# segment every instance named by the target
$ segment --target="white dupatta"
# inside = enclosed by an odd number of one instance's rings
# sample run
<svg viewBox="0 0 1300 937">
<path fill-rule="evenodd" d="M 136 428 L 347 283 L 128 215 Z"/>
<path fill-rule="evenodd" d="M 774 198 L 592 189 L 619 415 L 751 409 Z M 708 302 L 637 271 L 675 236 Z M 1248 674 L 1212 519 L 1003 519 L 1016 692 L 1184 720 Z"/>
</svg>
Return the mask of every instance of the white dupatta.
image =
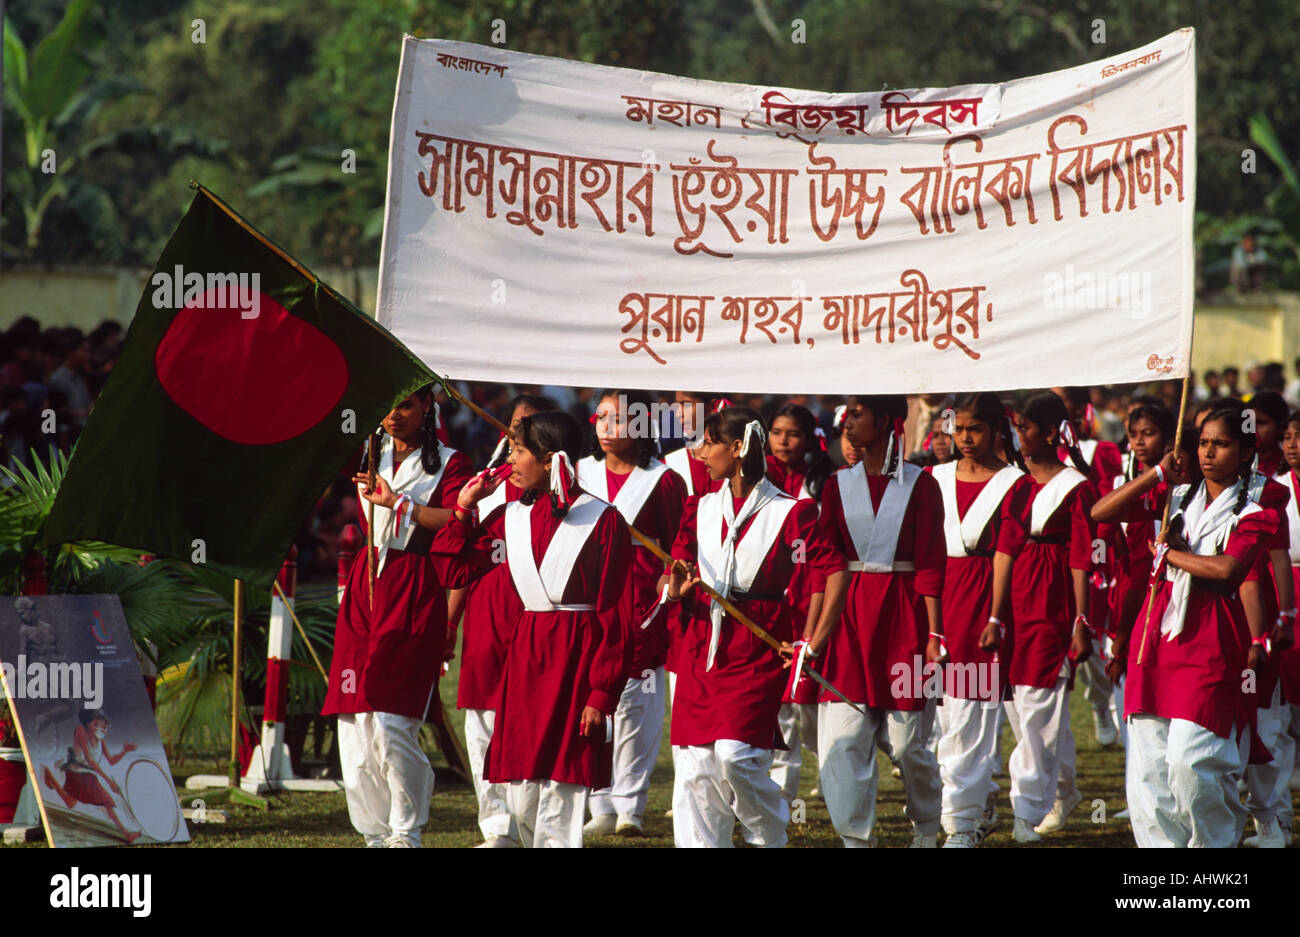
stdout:
<svg viewBox="0 0 1300 937">
<path fill-rule="evenodd" d="M 1178 511 L 1184 518 L 1183 536 L 1191 552 L 1198 555 L 1210 556 L 1222 554 L 1231 533 L 1241 519 L 1262 509 L 1249 499 L 1239 514 L 1233 511 L 1242 482 L 1239 479 L 1233 486 L 1224 489 L 1212 503 L 1206 506 L 1207 495 L 1204 480 L 1200 483 L 1189 501 L 1182 501 L 1190 487 L 1182 484 L 1170 495 L 1185 505 Z M 1171 640 L 1181 634 L 1184 628 L 1193 577 L 1187 572 L 1167 564 L 1165 576 L 1172 584 L 1170 599 L 1161 622 L 1161 633 Z"/>
<path fill-rule="evenodd" d="M 450 458 L 457 451 L 438 443 L 440 467 L 432 476 L 424 471 L 421 458 L 422 449 L 417 449 L 406 455 L 395 474 L 393 468 L 394 457 L 392 437 L 384 435 L 377 460 L 376 473 L 384 478 L 396 495 L 406 494 L 417 504 L 426 505 L 438 487 Z M 374 508 L 374 530 L 373 541 L 377 548 L 376 577 L 384 570 L 387 553 L 390 548 L 406 549 L 414 529 L 414 524 L 404 524 L 401 530 L 394 530 L 394 511 L 376 504 Z M 359 495 L 365 486 L 357 485 Z"/>
<path fill-rule="evenodd" d="M 729 484 L 701 498 L 697 511 L 697 555 L 700 580 L 727 599 L 734 590 L 745 591 L 749 589 L 796 502 L 764 477 L 750 492 L 737 514 Z M 714 600 L 710 608 L 711 633 L 705 670 L 712 670 L 725 614 L 721 604 Z M 740 532 L 752 517 L 753 521 L 742 539 Z M 724 521 L 727 528 L 725 539 L 722 530 Z"/>
</svg>

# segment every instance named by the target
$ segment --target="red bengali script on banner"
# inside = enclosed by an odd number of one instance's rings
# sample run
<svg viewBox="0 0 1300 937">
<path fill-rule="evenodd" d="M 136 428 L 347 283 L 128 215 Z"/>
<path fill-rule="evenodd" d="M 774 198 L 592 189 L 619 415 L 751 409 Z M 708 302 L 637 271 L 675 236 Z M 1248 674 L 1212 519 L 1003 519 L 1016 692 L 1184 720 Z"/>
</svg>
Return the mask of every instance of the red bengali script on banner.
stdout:
<svg viewBox="0 0 1300 937">
<path fill-rule="evenodd" d="M 537 236 L 590 224 L 612 234 L 670 238 L 675 252 L 733 258 L 735 244 L 788 244 L 790 219 L 801 210 L 819 241 L 872 238 L 887 200 L 887 168 L 842 166 L 808 139 L 806 164 L 799 168 L 747 166 L 709 137 L 702 155 L 663 165 L 507 146 L 416 130 L 419 190 L 445 212 L 478 211 L 487 219 L 527 229 Z M 1165 126 L 1123 136 L 1092 140 L 1085 116 L 1071 113 L 1057 118 L 1047 130 L 1044 150 L 988 157 L 981 133 L 959 133 L 944 143 L 935 164 L 897 167 L 904 180 L 893 195 L 914 217 L 920 236 L 950 234 L 973 224 L 975 230 L 1081 219 L 1093 212 L 1119 213 L 1185 199 L 1184 156 L 1186 125 Z M 878 344 L 907 340 L 943 350 L 953 348 L 976 360 L 980 317 L 992 322 L 993 304 L 979 302 L 987 285 L 935 288 L 920 270 L 909 269 L 899 275 L 903 291 L 829 296 L 714 296 L 645 292 L 627 293 L 617 305 L 624 322 L 619 349 L 667 364 L 665 345 L 702 340 L 706 319 L 735 324 L 738 344 L 759 340 L 815 344 L 816 332 L 847 345 L 869 338 Z M 761 99 L 767 124 L 783 136 L 834 129 L 846 135 L 865 133 L 865 106 L 794 105 L 777 91 Z M 978 119 L 979 98 L 913 103 L 900 91 L 881 99 L 888 130 L 909 133 L 917 119 L 943 127 Z M 624 96 L 628 121 L 719 129 L 725 109 L 693 102 Z M 675 228 L 655 230 L 655 197 L 672 199 Z M 1046 173 L 1050 215 L 1033 198 L 1034 172 Z M 810 328 L 803 319 L 808 307 L 825 314 Z"/>
</svg>

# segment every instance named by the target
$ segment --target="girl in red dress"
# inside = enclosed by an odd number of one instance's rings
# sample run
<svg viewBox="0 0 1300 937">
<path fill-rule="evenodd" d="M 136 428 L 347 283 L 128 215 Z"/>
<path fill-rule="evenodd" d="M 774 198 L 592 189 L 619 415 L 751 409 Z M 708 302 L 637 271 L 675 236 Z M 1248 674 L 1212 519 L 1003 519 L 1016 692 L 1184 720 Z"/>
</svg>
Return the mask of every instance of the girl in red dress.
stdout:
<svg viewBox="0 0 1300 937">
<path fill-rule="evenodd" d="M 1203 481 L 1173 489 L 1167 553 L 1157 550 L 1157 589 L 1149 608 L 1140 613 L 1128 650 L 1125 702 L 1129 733 L 1126 784 L 1132 826 L 1138 846 L 1236 846 L 1246 814 L 1236 788 L 1246 762 L 1243 753 L 1252 704 L 1241 690 L 1252 643 L 1237 589 L 1278 525 L 1277 515 L 1249 500 L 1248 483 L 1254 450 L 1254 436 L 1243 431 L 1242 408 L 1230 404 L 1210 409 L 1199 431 L 1198 455 Z M 1126 485 L 1118 494 L 1133 500 L 1176 470 L 1172 452 L 1159 466 Z"/>
<path fill-rule="evenodd" d="M 822 615 L 807 653 L 815 657 L 842 607 L 844 592 L 843 560 L 817 533 L 817 511 L 812 501 L 794 501 L 765 478 L 764 429 L 758 414 L 746 408 L 729 408 L 712 415 L 705 424 L 704 454 L 711 476 L 726 483 L 721 490 L 690 500 L 671 554 L 677 561 L 664 581 L 669 601 L 680 602 L 687 621 L 672 712 L 671 738 L 676 754 L 673 815 L 675 843 L 682 847 L 730 847 L 735 821 L 740 820 L 746 842 L 765 847 L 784 847 L 789 810 L 769 772 L 778 733 L 777 717 L 787 679 L 781 656 L 693 586 L 702 581 L 733 602 L 744 615 L 794 651 L 789 643 L 803 626 L 785 592 L 797 564 L 808 563 L 826 584 Z"/>
<path fill-rule="evenodd" d="M 483 781 L 484 758 L 493 733 L 501 677 L 504 670 L 508 631 L 523 610 L 505 567 L 501 565 L 470 585 L 467 595 L 462 625 L 463 637 L 461 666 L 459 674 L 457 704 L 465 716 L 466 749 L 479 806 L 479 827 L 486 840 L 481 845 L 492 849 L 517 847 L 517 830 L 512 829 L 507 803 L 507 787 Z M 508 406 L 510 433 L 516 433 L 524 417 L 557 407 L 549 398 L 521 393 Z M 485 517 L 497 507 L 518 500 L 523 491 L 507 479 L 477 506 Z M 509 457 L 508 438 L 505 434 L 484 471 L 499 470 Z M 456 622 L 450 623 L 449 646 L 454 649 Z"/>
<path fill-rule="evenodd" d="M 637 541 L 632 541 L 632 577 L 627 586 L 633 594 L 634 652 L 631 672 L 614 717 L 612 787 L 594 792 L 589 802 L 592 818 L 583 831 L 590 834 L 644 835 L 643 821 L 652 771 L 659 753 L 665 712 L 665 664 L 668 643 L 667 614 L 659 605 L 659 583 L 665 564 Z M 643 391 L 605 390 L 598 397 L 593 452 L 578 463 L 578 480 L 583 490 L 616 507 L 626 522 L 667 549 L 676 537 L 686 496 L 685 482 L 654 456 L 656 444 L 650 429 L 651 397 Z"/>
<path fill-rule="evenodd" d="M 1114 540 L 1114 578 L 1111 587 L 1110 615 L 1101 652 L 1112 688 L 1110 711 L 1118 724 L 1117 737 L 1123 746 L 1127 746 L 1123 696 L 1123 676 L 1112 679 L 1110 661 L 1114 659 L 1120 633 L 1128 634 L 1145 596 L 1150 569 L 1150 544 L 1157 538 L 1169 484 L 1162 482 L 1129 505 L 1126 511 L 1117 509 L 1118 502 L 1108 493 L 1099 498 L 1089 514 L 1100 530 L 1106 524 L 1119 533 Z M 1153 403 L 1136 406 L 1129 413 L 1127 426 L 1128 452 L 1124 457 L 1123 470 L 1111 487 L 1112 492 L 1159 464 L 1174 443 L 1176 417 L 1162 406 Z"/>
<path fill-rule="evenodd" d="M 373 602 L 369 593 L 366 550 L 360 551 L 353 563 L 339 611 L 329 683 L 322 714 L 338 714 L 338 742 L 351 821 L 370 847 L 419 847 L 433 786 L 433 772 L 417 738 L 439 677 L 448 626 L 447 586 L 453 584 L 444 563 L 427 553 L 433 533 L 449 521 L 458 490 L 473 472 L 468 457 L 437 442 L 437 418 L 431 386 L 401 401 L 383 420 L 385 435 L 377 456 L 376 489 L 368 491 L 366 474 L 354 477 L 361 497 L 374 505 L 375 580 Z"/>
<path fill-rule="evenodd" d="M 511 450 L 511 482 L 524 491 L 519 500 L 497 508 L 477 523 L 473 509 L 502 482 L 493 476 L 473 478 L 460 492 L 453 521 L 439 532 L 433 547 L 475 579 L 504 564 L 523 610 L 507 631 L 508 646 L 493 735 L 486 754 L 485 780 L 508 786 L 507 805 L 521 845 L 581 847 L 583 818 L 590 790 L 609 786 L 612 767 L 609 724 L 627 680 L 632 654 L 632 593 L 627 587 L 632 559 L 628 528 L 616 509 L 581 491 L 572 468 L 582 447 L 583 430 L 570 414 L 547 410 L 522 419 Z"/>
<path fill-rule="evenodd" d="M 945 666 L 944 704 L 939 709 L 938 759 L 943 787 L 942 824 L 947 835 L 944 848 L 971 848 L 982 839 L 979 823 L 986 804 L 997 759 L 999 715 L 1006 682 L 999 652 L 1004 620 L 1009 619 L 1009 596 L 1013 560 L 1026 542 L 1022 520 L 1032 495 L 1032 484 L 1023 471 L 998 459 L 994 452 L 998 437 L 1011 449 L 1010 425 L 1000 401 L 993 393 L 978 393 L 961 400 L 951 416 L 953 437 L 960 460 L 929 468 L 942 493 L 947 554 L 942 603 L 948 662 Z"/>
<path fill-rule="evenodd" d="M 1289 496 L 1286 509 L 1289 534 L 1289 557 L 1292 571 L 1293 593 L 1300 584 L 1300 473 L 1300 410 L 1288 415 L 1281 447 L 1286 463 L 1278 479 L 1287 488 Z M 1292 764 L 1282 764 L 1283 774 L 1290 774 L 1292 788 L 1300 778 L 1293 769 L 1300 763 L 1300 647 L 1293 647 L 1281 652 L 1280 667 L 1283 693 L 1286 701 L 1286 730 L 1295 751 Z"/>
<path fill-rule="evenodd" d="M 1011 588 L 1011 619 L 1007 637 L 1011 699 L 1004 708 L 1018 742 L 1008 762 L 1016 842 L 1029 843 L 1042 839 L 1035 829 L 1055 810 L 1061 824 L 1080 799 L 1076 790 L 1070 800 L 1055 804 L 1062 753 L 1073 754 L 1068 703 L 1073 663 L 1083 660 L 1093 652 L 1087 617 L 1088 577 L 1093 561 L 1093 527 L 1088 513 L 1096 497 L 1083 472 L 1088 468 L 1079 453 L 1064 406 L 1056 394 L 1046 391 L 1029 395 L 1017 411 L 1019 454 L 1032 485 L 1032 497 L 1023 519 L 1029 538 L 1014 564 Z M 1065 445 L 1076 467 L 1065 467 L 1058 456 L 1058 446 Z"/>
<path fill-rule="evenodd" d="M 815 418 L 807 408 L 795 403 L 786 403 L 777 409 L 772 418 L 769 442 L 772 453 L 767 460 L 767 478 L 787 494 L 799 500 L 810 500 L 819 506 L 821 494 L 834 466 L 826 452 L 824 437 L 818 434 Z M 800 679 L 798 699 L 788 692 L 783 699 L 778 721 L 786 748 L 775 750 L 771 775 L 781 788 L 788 804 L 797 798 L 802 764 L 802 747 L 816 748 L 817 683 Z M 813 581 L 809 564 L 797 564 L 786 594 L 796 608 L 798 622 L 803 622 L 801 633 L 805 640 L 810 638 L 820 613 L 820 604 L 813 606 L 813 594 L 824 593 L 824 582 Z"/>
<path fill-rule="evenodd" d="M 936 847 L 941 811 L 941 784 L 936 758 L 925 743 L 931 731 L 926 718 L 942 691 L 943 619 L 940 605 L 946 562 L 942 498 L 938 483 L 920 468 L 904 461 L 903 421 L 907 413 L 907 398 L 895 395 L 849 397 L 843 435 L 864 454 L 861 462 L 830 477 L 823 494 L 820 526 L 831 545 L 848 559 L 851 576 L 842 624 L 830 636 L 819 632 L 813 639 L 818 649 L 827 640 L 826 677 L 854 703 L 863 704 L 865 715 L 823 690 L 818 713 L 818 747 L 821 787 L 832 821 L 847 848 L 874 846 L 877 736 L 884 737 L 901 771 L 915 847 Z"/>
</svg>

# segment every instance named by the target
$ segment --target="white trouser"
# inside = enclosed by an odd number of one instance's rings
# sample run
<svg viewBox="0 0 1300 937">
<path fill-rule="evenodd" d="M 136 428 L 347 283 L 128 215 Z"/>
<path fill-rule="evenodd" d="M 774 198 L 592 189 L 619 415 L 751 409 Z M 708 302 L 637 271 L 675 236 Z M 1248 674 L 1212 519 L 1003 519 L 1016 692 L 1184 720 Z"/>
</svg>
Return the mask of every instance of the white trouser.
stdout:
<svg viewBox="0 0 1300 937">
<path fill-rule="evenodd" d="M 517 830 L 512 829 L 510 813 L 507 803 L 507 785 L 491 783 L 483 779 L 483 774 L 486 751 L 494 730 L 495 714 L 494 710 L 464 709 L 466 745 L 473 784 L 479 807 L 479 825 L 484 837 L 501 836 L 517 839 Z"/>
<path fill-rule="evenodd" d="M 901 770 L 906 802 L 905 813 L 916 833 L 930 835 L 938 833 L 943 791 L 934 754 L 925 746 L 926 711 L 910 712 L 868 708 L 864 716 L 842 701 L 819 703 L 818 738 L 822 792 L 835 829 L 848 848 L 868 847 L 874 829 L 878 780 L 875 748 L 878 733 L 884 736 Z"/>
<path fill-rule="evenodd" d="M 338 715 L 338 744 L 349 816 L 354 828 L 364 836 L 368 844 L 385 840 L 400 840 L 417 848 L 420 844 L 420 830 L 428 820 L 429 804 L 434 785 L 434 775 L 427 757 L 418 742 L 418 731 L 424 720 L 381 712 Z"/>
<path fill-rule="evenodd" d="M 665 669 L 660 667 L 652 671 L 647 670 L 640 679 L 629 679 L 621 695 L 613 720 L 613 763 L 611 787 L 593 792 L 589 802 L 589 808 L 593 817 L 603 815 L 621 815 L 644 816 L 652 771 L 657 760 L 662 736 L 665 713 Z"/>
<path fill-rule="evenodd" d="M 514 824 L 518 831 L 520 845 L 529 848 L 581 848 L 583 843 L 583 823 L 590 789 L 576 784 L 560 782 L 549 780 L 511 781 L 507 787 L 507 802 Z"/>
<path fill-rule="evenodd" d="M 944 704 L 938 711 L 941 734 L 938 746 L 938 758 L 942 787 L 942 826 L 947 833 L 974 832 L 983 813 L 993 775 L 1001 706 L 996 702 L 945 697 Z"/>
<path fill-rule="evenodd" d="M 1076 674 L 1079 683 L 1084 691 L 1087 702 L 1095 710 L 1108 713 L 1111 700 L 1112 683 L 1105 671 L 1105 662 L 1101 654 L 1108 640 L 1100 641 L 1092 637 L 1093 652 L 1088 659 L 1077 667 Z"/>
<path fill-rule="evenodd" d="M 1295 758 L 1295 741 L 1289 733 L 1291 716 L 1290 706 L 1281 702 L 1281 687 L 1279 681 L 1268 707 L 1257 709 L 1257 730 L 1260 739 L 1273 757 L 1273 761 L 1265 764 L 1245 766 L 1245 779 L 1247 783 L 1246 806 L 1252 817 L 1261 823 L 1276 819 L 1288 829 L 1292 824 L 1292 814 L 1289 781 Z"/>
<path fill-rule="evenodd" d="M 1118 681 L 1114 682 L 1112 686 L 1111 703 L 1111 715 L 1117 727 L 1119 740 L 1122 746 L 1127 750 L 1128 742 L 1128 731 L 1127 722 L 1124 717 L 1124 690 L 1125 676 L 1121 675 Z"/>
<path fill-rule="evenodd" d="M 668 694 L 668 701 L 669 707 L 671 710 L 675 696 L 675 689 L 678 675 L 674 672 L 667 672 Z M 678 760 L 678 747 L 670 745 L 671 756 L 675 772 Z"/>
<path fill-rule="evenodd" d="M 783 703 L 780 708 L 778 718 L 778 725 L 788 750 L 773 750 L 771 776 L 774 782 L 781 788 L 784 799 L 789 803 L 798 795 L 802 762 L 802 733 L 800 704 Z"/>
<path fill-rule="evenodd" d="M 1129 743 L 1126 760 L 1126 792 L 1133 834 L 1139 847 L 1236 847 L 1246 814 L 1235 785 L 1243 770 L 1239 739 L 1224 739 L 1191 721 L 1136 714 L 1129 719 Z"/>
<path fill-rule="evenodd" d="M 1011 780 L 1011 800 L 1014 816 L 1028 821 L 1035 826 L 1042 822 L 1050 811 L 1057 791 L 1062 745 L 1069 736 L 1069 695 L 1064 677 L 1059 677 L 1053 689 L 1014 685 L 1012 700 L 1004 704 L 1008 720 L 1017 739 L 1017 743 L 1008 761 L 1008 769 Z"/>
<path fill-rule="evenodd" d="M 790 812 L 779 787 L 770 777 L 772 749 L 760 749 L 736 740 L 720 739 L 708 745 L 678 747 L 674 781 L 673 810 L 674 839 L 677 847 L 730 848 L 736 819 L 740 821 L 746 841 L 758 846 L 778 848 L 786 846 Z"/>
</svg>

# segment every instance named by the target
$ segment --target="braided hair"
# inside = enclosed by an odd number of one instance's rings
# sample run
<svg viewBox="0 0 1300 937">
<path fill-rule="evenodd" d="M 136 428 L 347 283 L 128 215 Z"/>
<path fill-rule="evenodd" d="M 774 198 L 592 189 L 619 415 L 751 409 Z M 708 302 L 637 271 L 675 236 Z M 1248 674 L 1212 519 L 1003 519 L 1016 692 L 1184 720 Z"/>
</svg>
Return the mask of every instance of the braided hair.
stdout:
<svg viewBox="0 0 1300 937">
<path fill-rule="evenodd" d="M 758 421 L 763 430 L 761 443 L 766 441 L 767 429 L 759 413 L 749 408 L 734 406 L 721 409 L 709 416 L 705 421 L 704 430 L 707 438 L 726 443 L 743 442 L 746 428 L 751 421 Z M 741 474 L 743 482 L 756 485 L 765 477 L 767 465 L 764 445 L 752 445 L 743 460 Z"/>
<path fill-rule="evenodd" d="M 636 390 L 605 389 L 595 397 L 598 406 L 603 399 L 614 398 L 629 409 L 636 407 L 642 408 L 648 419 L 657 415 L 650 394 L 644 391 Z M 657 433 L 653 432 L 631 438 L 636 457 L 632 460 L 639 468 L 646 469 L 658 453 Z M 604 461 L 606 454 L 600 445 L 595 422 L 588 436 L 588 444 L 589 454 L 598 461 Z M 625 428 L 627 424 L 627 412 L 621 414 Z"/>
<path fill-rule="evenodd" d="M 807 448 L 803 458 L 807 467 L 804 476 L 804 484 L 813 499 L 820 500 L 821 493 L 826 481 L 834 470 L 834 464 L 818 442 L 816 421 L 812 413 L 804 406 L 793 403 L 785 403 L 776 409 L 767 425 L 772 426 L 778 417 L 785 417 L 794 421 L 805 438 Z"/>
<path fill-rule="evenodd" d="M 429 404 L 421 425 L 421 467 L 426 474 L 435 475 L 440 469 L 442 465 L 437 429 L 438 419 L 438 406 L 434 398 L 434 384 L 429 384 L 417 391 L 415 395 Z"/>
<path fill-rule="evenodd" d="M 1043 429 L 1059 434 L 1059 429 L 1062 423 L 1068 421 L 1068 414 L 1065 406 L 1060 397 L 1050 391 L 1040 391 L 1032 394 L 1021 402 L 1017 411 L 1021 417 Z M 1084 458 L 1076 440 L 1073 444 L 1066 447 L 1075 468 L 1084 475 L 1090 474 L 1090 467 Z M 1017 452 L 1017 461 L 1023 470 L 1025 467 L 1023 456 Z M 1058 438 L 1057 443 L 1064 445 L 1065 441 Z"/>
</svg>

